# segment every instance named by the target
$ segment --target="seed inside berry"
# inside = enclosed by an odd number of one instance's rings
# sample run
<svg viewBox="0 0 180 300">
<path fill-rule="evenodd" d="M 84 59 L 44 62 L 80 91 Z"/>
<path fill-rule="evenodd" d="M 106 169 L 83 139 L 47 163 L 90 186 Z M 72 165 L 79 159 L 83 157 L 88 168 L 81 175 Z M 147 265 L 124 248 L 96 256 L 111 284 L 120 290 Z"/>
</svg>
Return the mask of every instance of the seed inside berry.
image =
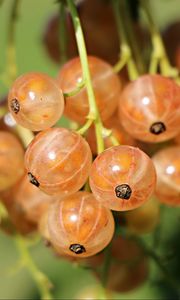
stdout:
<svg viewBox="0 0 180 300">
<path fill-rule="evenodd" d="M 39 187 L 40 184 L 39 183 L 35 177 L 29 172 L 28 174 L 30 183 L 31 183 L 37 187 Z"/>
<path fill-rule="evenodd" d="M 160 122 L 156 122 L 152 124 L 150 128 L 150 132 L 153 134 L 158 135 L 164 132 L 165 130 L 166 132 L 166 125 L 165 127 L 164 123 Z"/>
<path fill-rule="evenodd" d="M 71 244 L 69 248 L 70 250 L 76 254 L 83 254 L 81 253 L 86 252 L 86 250 L 83 245 L 77 244 Z"/>
<path fill-rule="evenodd" d="M 16 114 L 20 111 L 20 106 L 19 102 L 15 97 L 11 102 L 11 107 L 12 111 Z"/>
<path fill-rule="evenodd" d="M 128 200 L 130 198 L 132 191 L 129 185 L 125 184 L 121 184 L 121 185 L 116 186 L 115 191 L 117 197 L 122 199 L 126 199 Z"/>
</svg>

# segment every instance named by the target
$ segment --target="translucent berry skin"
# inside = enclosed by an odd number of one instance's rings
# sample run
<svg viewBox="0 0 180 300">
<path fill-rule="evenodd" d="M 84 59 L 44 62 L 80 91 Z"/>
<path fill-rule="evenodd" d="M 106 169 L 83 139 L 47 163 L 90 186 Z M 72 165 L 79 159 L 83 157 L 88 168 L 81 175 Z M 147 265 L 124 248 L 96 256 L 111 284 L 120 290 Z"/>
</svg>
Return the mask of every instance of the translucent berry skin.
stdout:
<svg viewBox="0 0 180 300">
<path fill-rule="evenodd" d="M 53 204 L 49 213 L 48 221 L 50 240 L 60 252 L 70 256 L 83 257 L 91 256 L 99 252 L 107 246 L 112 238 L 114 231 L 114 220 L 111 211 L 100 204 L 91 193 L 81 191 L 83 192 L 78 192 Z M 76 251 L 77 247 L 72 248 L 75 245 L 79 245 L 79 251 Z"/>
<path fill-rule="evenodd" d="M 127 85 L 121 96 L 119 104 L 119 118 L 126 131 L 135 138 L 143 141 L 152 142 L 162 142 L 174 137 L 178 134 L 180 126 L 180 87 L 173 81 L 160 75 L 145 75 Z"/>
<path fill-rule="evenodd" d="M 119 77 L 113 72 L 112 66 L 97 57 L 89 56 L 88 59 L 92 82 L 97 104 L 102 120 L 107 120 L 111 116 L 115 110 L 118 104 L 119 95 L 121 90 L 121 85 Z M 80 123 L 84 123 L 89 112 L 89 108 L 88 99 L 87 95 L 86 88 L 82 88 L 80 92 L 75 95 L 70 97 L 66 97 L 65 114 L 71 119 Z M 57 80 L 64 93 L 70 92 L 76 88 L 78 84 L 82 79 L 82 74 L 81 65 L 79 57 L 73 59 L 63 66 L 58 76 Z"/>
<path fill-rule="evenodd" d="M 47 209 L 52 202 L 56 200 L 57 196 L 51 196 L 44 193 L 39 189 L 30 183 L 27 176 L 25 175 L 22 179 L 12 190 L 14 205 L 15 205 L 17 210 L 21 210 L 26 219 L 33 222 L 37 224 L 40 218 Z"/>
<path fill-rule="evenodd" d="M 157 175 L 157 179 L 156 194 L 158 198 L 161 202 L 171 206 L 179 206 L 180 204 L 180 146 L 173 146 L 164 149 L 155 154 L 152 158 L 156 169 Z"/>
<path fill-rule="evenodd" d="M 101 153 L 94 161 L 91 168 L 90 177 L 90 186 L 95 197 L 103 205 L 113 210 L 124 211 L 134 209 L 142 205 L 150 197 L 154 190 L 156 181 L 156 175 L 154 166 L 150 158 L 143 152 L 137 148 L 129 146 L 116 146 L 108 149 Z"/>
<path fill-rule="evenodd" d="M 88 143 L 80 135 L 65 128 L 51 128 L 40 133 L 36 136 L 27 149 L 25 156 L 25 166 L 30 176 L 31 182 L 40 188 L 41 190 L 50 195 L 57 194 L 64 196 L 71 194 L 79 190 L 87 180 L 89 173 L 92 159 L 92 155 Z"/>
<path fill-rule="evenodd" d="M 16 79 L 10 90 L 8 97 L 8 105 L 10 111 L 17 123 L 33 131 L 40 131 L 48 128 L 54 125 L 62 115 L 64 108 L 64 100 L 63 95 L 61 89 L 57 85 L 55 81 L 47 75 L 42 73 L 28 73 L 23 75 Z"/>
<path fill-rule="evenodd" d="M 24 152 L 23 148 L 17 138 L 12 134 L 4 131 L 0 131 L 0 191 L 4 191 L 12 186 L 20 179 L 24 172 Z"/>
<path fill-rule="evenodd" d="M 27 217 L 24 213 L 24 210 L 23 210 L 18 206 L 14 200 L 14 190 L 17 185 L 16 183 L 16 185 L 9 189 L 3 192 L 1 192 L 1 200 L 5 206 L 7 210 L 9 217 L 9 221 L 3 222 L 1 224 L 1 229 L 7 233 L 14 234 L 16 230 L 22 234 L 27 235 L 37 230 L 37 224 L 27 219 Z"/>
</svg>

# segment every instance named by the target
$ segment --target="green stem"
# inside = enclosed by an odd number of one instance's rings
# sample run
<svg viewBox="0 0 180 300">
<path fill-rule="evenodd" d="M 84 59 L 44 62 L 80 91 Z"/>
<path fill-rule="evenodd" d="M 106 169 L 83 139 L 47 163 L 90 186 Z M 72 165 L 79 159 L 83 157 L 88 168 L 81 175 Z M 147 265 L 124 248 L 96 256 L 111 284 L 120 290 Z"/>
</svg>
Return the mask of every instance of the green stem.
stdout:
<svg viewBox="0 0 180 300">
<path fill-rule="evenodd" d="M 153 47 L 152 55 L 151 56 L 150 67 L 149 69 L 150 73 L 156 73 L 159 64 L 162 75 L 170 77 L 177 78 L 178 80 L 178 73 L 179 73 L 177 69 L 171 66 L 162 40 L 160 33 L 157 26 L 156 25 L 153 18 L 148 0 L 144 1 L 145 0 L 140 0 L 141 6 L 142 9 L 146 17 L 149 30 L 151 34 L 151 39 Z"/>
<path fill-rule="evenodd" d="M 118 146 L 121 144 L 119 142 L 113 134 L 111 134 L 110 137 L 111 142 L 113 146 Z"/>
<path fill-rule="evenodd" d="M 34 138 L 34 134 L 30 130 L 23 127 L 19 125 L 16 125 L 15 129 L 23 144 L 26 149 L 29 144 Z"/>
<path fill-rule="evenodd" d="M 118 140 L 113 134 L 113 133 L 111 129 L 103 128 L 102 134 L 103 136 L 103 138 L 105 138 L 109 137 L 113 145 L 113 146 L 117 146 L 120 145 L 119 141 Z"/>
<path fill-rule="evenodd" d="M 118 0 L 113 0 L 112 3 L 114 13 L 117 26 L 118 30 L 119 37 L 119 41 L 121 41 L 120 46 L 120 61 L 114 66 L 114 70 L 117 72 L 125 65 L 127 65 L 128 73 L 131 80 L 134 80 L 139 76 L 138 71 L 136 65 L 132 56 L 132 52 L 128 41 L 126 32 L 125 27 L 125 25 L 122 7 L 120 7 L 121 2 Z"/>
<path fill-rule="evenodd" d="M 25 241 L 21 236 L 17 235 L 15 238 L 15 242 L 18 250 L 21 255 L 21 258 L 24 266 L 28 269 L 37 285 L 38 288 L 41 296 L 41 299 L 44 300 L 53 299 L 53 298 L 50 292 L 50 287 L 51 289 L 52 285 L 49 281 L 45 274 L 40 271 L 35 264 L 32 259 L 28 251 Z"/>
<path fill-rule="evenodd" d="M 66 22 L 66 10 L 65 5 L 63 1 L 60 1 L 59 4 L 59 37 L 60 55 L 60 64 L 63 64 L 67 59 L 67 39 Z"/>
<path fill-rule="evenodd" d="M 92 86 L 91 76 L 90 74 L 88 62 L 87 53 L 84 38 L 82 29 L 79 17 L 78 16 L 77 10 L 73 0 L 67 0 L 68 5 L 72 19 L 75 31 L 76 40 L 81 63 L 83 79 L 84 82 L 87 90 L 87 92 L 89 103 L 89 113 L 86 119 L 90 119 L 94 121 L 97 143 L 98 153 L 102 152 L 104 149 L 104 143 L 102 135 L 102 124 L 101 120 L 97 106 L 94 93 Z"/>
<path fill-rule="evenodd" d="M 77 129 L 77 133 L 81 135 L 85 134 L 88 129 L 89 129 L 93 122 L 93 120 L 92 119 L 88 119 L 86 123 L 78 130 Z"/>
<path fill-rule="evenodd" d="M 29 255 L 28 246 L 28 241 L 26 242 L 25 238 L 24 238 L 18 234 L 16 234 L 13 238 L 18 250 L 19 250 L 20 258 L 21 261 L 20 266 L 23 267 L 25 266 L 28 269 L 35 281 L 39 290 L 41 297 L 42 300 L 48 300 L 53 299 L 50 292 L 50 287 L 51 289 L 52 285 L 46 276 L 46 275 L 41 272 L 35 264 L 32 259 L 30 253 Z M 8 213 L 6 209 L 6 208 L 2 202 L 0 202 L 0 220 L 8 217 Z"/>
<path fill-rule="evenodd" d="M 67 97 L 71 97 L 77 95 L 85 85 L 85 82 L 83 81 L 81 81 L 74 90 L 71 91 L 67 93 L 63 93 L 64 97 L 66 98 Z"/>
</svg>

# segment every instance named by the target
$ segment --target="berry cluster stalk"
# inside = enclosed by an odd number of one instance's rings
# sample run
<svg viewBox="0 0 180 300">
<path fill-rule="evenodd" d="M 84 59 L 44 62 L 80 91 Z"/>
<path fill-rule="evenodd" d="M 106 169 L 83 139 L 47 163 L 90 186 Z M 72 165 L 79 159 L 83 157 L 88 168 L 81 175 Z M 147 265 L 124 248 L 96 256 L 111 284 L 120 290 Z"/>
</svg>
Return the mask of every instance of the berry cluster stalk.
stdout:
<svg viewBox="0 0 180 300">
<path fill-rule="evenodd" d="M 46 275 L 40 271 L 33 261 L 26 245 L 25 241 L 23 237 L 19 235 L 18 234 L 15 238 L 15 242 L 21 256 L 22 266 L 25 266 L 30 272 L 33 278 L 36 283 L 40 293 L 41 297 L 42 300 L 49 300 L 53 299 L 51 293 L 50 294 L 50 289 L 52 286 L 52 285 Z"/>
<path fill-rule="evenodd" d="M 72 19 L 75 31 L 76 40 L 81 63 L 83 77 L 83 81 L 86 87 L 88 96 L 89 104 L 89 109 L 90 107 L 89 113 L 87 117 L 87 123 L 80 129 L 80 133 L 82 133 L 86 131 L 91 125 L 94 121 L 96 135 L 97 143 L 97 147 L 98 153 L 101 153 L 104 149 L 104 143 L 102 135 L 102 131 L 103 127 L 97 106 L 94 93 L 92 86 L 91 76 L 90 74 L 87 56 L 87 53 L 84 38 L 80 20 L 77 11 L 76 7 L 73 0 L 67 0 L 67 2 Z"/>
<path fill-rule="evenodd" d="M 135 80 L 139 76 L 138 71 L 136 65 L 132 56 L 132 51 L 128 41 L 126 32 L 125 28 L 124 17 L 123 18 L 124 11 L 121 9 L 119 0 L 114 0 L 112 1 L 113 9 L 114 13 L 118 31 L 120 44 L 120 59 L 118 63 L 114 66 L 114 70 L 115 72 L 119 72 L 126 64 L 127 66 L 129 77 L 131 80 Z"/>
<path fill-rule="evenodd" d="M 150 65 L 149 70 L 150 74 L 154 74 L 157 73 L 158 67 L 159 66 L 160 66 L 160 70 L 162 75 L 174 78 L 179 82 L 178 74 L 178 70 L 170 65 L 170 63 L 163 43 L 162 38 L 153 18 L 148 0 L 145 1 L 141 0 L 140 2 L 143 13 L 144 12 L 151 35 L 151 38 L 153 49 L 151 57 Z"/>
<path fill-rule="evenodd" d="M 17 72 L 16 56 L 15 45 L 15 31 L 16 23 L 18 16 L 18 9 L 20 4 L 20 0 L 15 0 L 14 2 L 13 0 L 10 16 L 10 20 L 8 28 L 8 32 L 7 49 L 6 54 L 7 52 L 6 59 L 6 69 L 2 75 L 1 73 L 1 78 L 4 84 L 8 86 L 9 86 L 16 76 Z"/>
</svg>

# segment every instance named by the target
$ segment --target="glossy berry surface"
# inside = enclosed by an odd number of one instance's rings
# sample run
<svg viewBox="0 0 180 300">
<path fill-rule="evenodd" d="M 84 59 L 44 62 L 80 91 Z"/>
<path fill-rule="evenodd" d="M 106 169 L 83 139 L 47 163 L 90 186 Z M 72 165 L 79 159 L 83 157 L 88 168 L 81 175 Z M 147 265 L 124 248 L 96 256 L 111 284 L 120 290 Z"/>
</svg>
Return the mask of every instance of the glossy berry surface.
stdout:
<svg viewBox="0 0 180 300">
<path fill-rule="evenodd" d="M 90 175 L 90 186 L 95 197 L 103 205 L 113 210 L 122 211 L 130 210 L 141 206 L 150 196 L 154 191 L 156 180 L 156 175 L 154 166 L 150 158 L 143 152 L 137 148 L 129 146 L 116 146 L 108 149 L 101 153 L 95 160 L 92 165 Z"/>
<path fill-rule="evenodd" d="M 126 131 L 134 137 L 140 140 L 150 142 L 162 142 L 174 137 L 178 134 L 180 126 L 180 87 L 173 81 L 160 75 L 145 75 L 127 85 L 121 96 L 119 104 L 119 118 Z"/>
<path fill-rule="evenodd" d="M 65 128 L 53 128 L 44 131 L 38 134 L 31 143 L 28 148 L 25 155 L 25 164 L 31 183 L 35 185 L 48 194 L 59 194 L 63 196 L 74 193 L 80 189 L 86 181 L 87 177 L 88 177 L 91 164 L 92 156 L 88 143 L 80 135 Z"/>
<path fill-rule="evenodd" d="M 88 59 L 92 82 L 98 108 L 101 116 L 103 120 L 107 119 L 112 115 L 116 108 L 118 104 L 119 95 L 121 90 L 121 85 L 119 77 L 113 72 L 112 66 L 97 57 L 89 56 Z M 78 58 L 74 58 L 62 67 L 58 76 L 57 80 L 64 93 L 70 92 L 77 87 L 78 83 L 82 81 L 82 73 L 80 59 Z M 65 114 L 71 119 L 80 123 L 84 123 L 89 112 L 89 106 L 87 93 L 86 88 L 82 88 L 79 93 L 75 95 L 70 97 L 66 97 Z"/>
<path fill-rule="evenodd" d="M 24 216 L 30 221 L 35 222 L 33 223 L 38 223 L 39 220 L 41 216 L 47 209 L 52 202 L 55 201 L 55 196 L 51 196 L 44 193 L 39 189 L 30 183 L 27 176 L 24 176 L 24 177 L 12 190 L 14 205 L 16 205 L 16 209 L 22 211 Z"/>
<path fill-rule="evenodd" d="M 100 204 L 91 193 L 81 191 L 83 192 L 78 192 L 53 204 L 49 213 L 48 224 L 49 228 L 50 240 L 60 252 L 70 256 L 86 257 L 91 256 L 99 252 L 107 246 L 112 238 L 114 231 L 114 220 L 111 211 Z"/>
<path fill-rule="evenodd" d="M 159 200 L 162 202 L 171 206 L 176 206 L 180 205 L 180 147 L 178 146 L 174 146 L 163 149 L 154 155 L 153 160 L 156 169 L 157 175 L 157 179 L 156 194 Z"/>
<path fill-rule="evenodd" d="M 6 190 L 12 186 L 20 179 L 24 172 L 24 152 L 23 148 L 17 138 L 12 134 L 4 131 L 0 131 L 0 191 Z"/>
<path fill-rule="evenodd" d="M 28 73 L 23 75 L 16 79 L 10 90 L 8 97 L 8 101 L 9 109 L 11 113 L 17 122 L 19 124 L 33 131 L 40 131 L 48 128 L 54 125 L 62 115 L 64 108 L 64 100 L 63 95 L 61 89 L 57 85 L 55 81 L 47 75 L 42 73 Z"/>
</svg>

